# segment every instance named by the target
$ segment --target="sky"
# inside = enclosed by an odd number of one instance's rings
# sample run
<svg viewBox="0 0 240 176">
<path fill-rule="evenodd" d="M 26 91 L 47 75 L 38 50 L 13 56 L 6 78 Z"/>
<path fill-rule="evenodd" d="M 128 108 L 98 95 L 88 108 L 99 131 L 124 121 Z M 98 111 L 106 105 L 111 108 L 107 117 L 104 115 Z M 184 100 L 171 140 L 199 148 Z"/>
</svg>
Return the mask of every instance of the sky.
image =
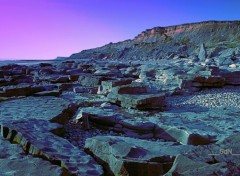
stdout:
<svg viewBox="0 0 240 176">
<path fill-rule="evenodd" d="M 102 46 L 111 42 L 117 42 L 129 39 L 132 39 L 144 30 L 158 26 L 164 26 L 175 25 L 184 23 L 197 22 L 211 20 L 240 20 L 240 14 L 239 10 L 240 4 L 240 0 L 145 0 L 0 0 L 0 59 L 53 59 L 59 56 L 69 56 L 73 53 L 79 52 L 82 50 Z"/>
</svg>

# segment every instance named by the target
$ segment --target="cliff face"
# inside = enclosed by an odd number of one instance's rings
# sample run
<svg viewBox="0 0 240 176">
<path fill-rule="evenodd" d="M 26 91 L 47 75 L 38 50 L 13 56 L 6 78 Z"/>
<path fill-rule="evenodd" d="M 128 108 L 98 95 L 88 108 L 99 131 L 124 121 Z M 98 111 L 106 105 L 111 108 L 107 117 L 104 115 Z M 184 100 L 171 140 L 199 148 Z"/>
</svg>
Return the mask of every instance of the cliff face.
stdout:
<svg viewBox="0 0 240 176">
<path fill-rule="evenodd" d="M 229 29 L 233 31 L 238 30 L 240 30 L 240 21 L 232 21 L 228 22 L 224 21 L 207 21 L 209 22 L 192 23 L 179 25 L 166 27 L 157 27 L 150 29 L 148 29 L 140 34 L 134 39 L 136 40 L 140 40 L 153 37 L 159 35 L 175 36 L 181 34 L 201 33 L 203 32 L 216 33 L 221 30 L 229 30 Z"/>
<path fill-rule="evenodd" d="M 224 48 L 229 48 L 239 47 L 240 39 L 240 21 L 206 21 L 208 22 L 192 23 L 179 25 L 166 27 L 157 27 L 150 29 L 144 31 L 131 40 L 127 40 L 122 42 L 108 44 L 102 47 L 97 48 L 83 51 L 82 52 L 71 55 L 70 58 L 75 59 L 121 59 L 119 60 L 126 59 L 160 59 L 167 58 L 171 55 L 179 55 L 188 56 L 193 54 L 197 54 L 200 44 L 204 43 L 207 49 L 212 49 L 220 46 Z"/>
</svg>

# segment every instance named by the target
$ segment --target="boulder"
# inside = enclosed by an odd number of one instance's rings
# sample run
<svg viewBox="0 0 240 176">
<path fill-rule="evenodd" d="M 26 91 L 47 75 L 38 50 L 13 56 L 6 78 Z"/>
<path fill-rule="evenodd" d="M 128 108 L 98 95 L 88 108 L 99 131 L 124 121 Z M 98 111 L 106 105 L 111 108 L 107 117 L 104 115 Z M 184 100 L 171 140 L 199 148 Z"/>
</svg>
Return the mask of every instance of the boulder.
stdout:
<svg viewBox="0 0 240 176">
<path fill-rule="evenodd" d="M 105 81 L 104 77 L 100 76 L 93 76 L 90 74 L 86 74 L 84 75 L 80 75 L 78 79 L 78 81 L 82 86 L 91 87 L 98 87 L 101 83 L 104 79 Z"/>
<path fill-rule="evenodd" d="M 225 84 L 230 85 L 240 85 L 240 71 L 233 71 L 229 72 L 222 72 L 221 74 L 223 78 L 224 76 L 225 80 Z"/>
<path fill-rule="evenodd" d="M 79 77 L 79 75 L 71 75 L 73 74 L 69 75 L 69 80 L 73 82 L 78 81 Z"/>
<path fill-rule="evenodd" d="M 222 57 L 220 57 L 216 59 L 216 62 L 218 66 L 226 66 L 230 65 L 234 63 L 232 59 L 230 58 Z"/>
<path fill-rule="evenodd" d="M 163 85 L 167 85 L 178 86 L 180 85 L 182 81 L 181 76 L 182 75 L 186 72 L 182 70 L 184 69 L 183 68 L 179 69 L 181 68 L 168 68 L 167 70 L 167 68 L 163 70 L 159 70 L 156 75 L 155 77 L 156 81 L 162 84 Z"/>
<path fill-rule="evenodd" d="M 146 85 L 142 84 L 134 83 L 125 85 L 121 86 L 118 86 L 113 89 L 112 90 L 113 93 L 122 94 L 134 94 L 132 95 L 139 94 L 143 94 L 147 93 L 147 89 L 148 90 Z"/>
<path fill-rule="evenodd" d="M 98 90 L 96 87 L 74 87 L 73 90 L 73 92 L 78 93 L 85 93 L 96 94 Z"/>
<path fill-rule="evenodd" d="M 5 96 L 9 97 L 14 96 L 27 96 L 32 94 L 32 91 L 31 86 L 26 85 L 24 86 L 8 86 L 3 88 L 3 93 L 4 91 Z"/>
<path fill-rule="evenodd" d="M 0 165 L 1 168 L 0 175 L 4 176 L 11 175 L 21 175 L 48 176 L 55 176 L 64 175 L 69 176 L 72 174 L 66 170 L 66 169 L 59 166 L 53 164 L 48 161 L 44 160 L 44 159 L 29 155 L 27 157 L 26 154 L 23 155 L 22 147 L 17 144 L 13 144 L 6 140 L 1 137 L 0 140 L 0 156 L 1 160 Z"/>
<path fill-rule="evenodd" d="M 42 67 L 52 67 L 53 65 L 49 63 L 40 63 L 39 66 Z"/>
<path fill-rule="evenodd" d="M 70 81 L 68 76 L 59 76 L 56 78 L 54 78 L 49 81 L 52 83 L 68 83 Z"/>
<path fill-rule="evenodd" d="M 108 94 L 110 91 L 111 93 L 111 91 L 113 87 L 125 85 L 130 84 L 132 83 L 132 79 L 124 78 L 122 79 L 113 80 L 103 81 L 101 82 L 101 86 L 99 86 L 98 90 L 98 94 Z"/>
<path fill-rule="evenodd" d="M 210 164 L 203 162 L 199 161 L 195 161 L 188 158 L 184 156 L 180 155 L 178 155 L 174 161 L 172 168 L 165 174 L 164 175 L 164 176 L 181 175 L 187 176 L 200 175 L 216 175 L 214 174 L 221 175 L 227 175 L 228 173 L 227 168 L 227 164 L 225 163 L 220 163 Z"/>
<path fill-rule="evenodd" d="M 32 77 L 34 76 L 26 75 L 19 75 L 17 76 L 12 76 L 11 82 L 14 82 L 14 84 L 29 83 L 33 83 L 34 78 Z"/>
<path fill-rule="evenodd" d="M 120 93 L 115 93 L 118 91 L 113 89 L 111 93 L 109 93 L 107 97 L 111 103 L 115 103 L 120 105 L 120 106 L 125 108 L 144 109 L 164 109 L 165 105 L 165 95 L 164 93 L 152 94 L 125 94 L 126 93 L 124 92 L 133 93 L 138 92 L 138 93 L 147 91 L 145 87 L 138 87 L 136 88 L 135 89 L 137 91 L 133 91 L 134 89 L 131 89 L 125 88 L 120 91 Z M 125 93 L 124 94 L 120 94 L 123 93 Z"/>
<path fill-rule="evenodd" d="M 90 128 L 90 123 L 94 124 L 98 126 L 101 126 L 105 128 L 114 127 L 117 123 L 118 125 L 120 121 L 124 119 L 123 114 L 118 113 L 113 111 L 112 109 L 106 108 L 88 107 L 86 108 L 82 108 L 75 114 L 74 119 L 77 120 L 82 120 L 83 122 L 84 127 L 88 129 Z"/>
<path fill-rule="evenodd" d="M 164 134 L 161 130 L 161 133 L 156 135 L 157 138 L 168 139 L 182 143 L 180 144 L 197 145 L 204 145 L 212 143 L 216 141 L 214 137 L 212 136 L 192 132 L 191 130 L 186 129 L 182 129 L 176 126 L 172 126 L 162 125 L 160 127 L 164 132 Z"/>
<path fill-rule="evenodd" d="M 44 75 L 51 75 L 56 73 L 56 70 L 52 67 L 43 67 L 43 68 L 39 70 L 39 74 Z"/>
<path fill-rule="evenodd" d="M 138 138 L 143 139 L 151 139 L 155 138 L 160 139 L 164 139 L 168 141 L 176 141 L 167 133 L 161 128 L 161 131 L 160 129 L 157 125 L 151 122 L 134 119 L 130 116 L 126 114 L 118 112 L 118 108 L 112 105 L 111 106 L 103 107 L 91 107 L 83 108 L 79 109 L 77 113 L 74 116 L 74 120 L 75 122 L 82 121 L 83 125 L 85 129 L 91 129 L 93 126 L 107 130 L 109 130 L 120 133 L 125 134 L 126 136 Z"/>
<path fill-rule="evenodd" d="M 61 92 L 60 90 L 52 90 L 48 91 L 44 91 L 38 92 L 33 94 L 33 96 L 53 96 L 57 97 L 60 96 Z"/>
<path fill-rule="evenodd" d="M 225 176 L 232 175 L 236 175 L 236 176 L 240 174 L 240 161 L 239 154 L 240 156 L 239 141 L 239 134 L 235 134 L 228 137 L 221 141 L 219 141 L 215 144 L 200 146 L 194 148 L 185 154 L 177 156 L 174 162 L 172 167 L 166 175 L 166 176 L 175 174 L 178 175 L 216 175 L 221 175 Z"/>
<path fill-rule="evenodd" d="M 155 129 L 156 125 L 154 123 L 145 121 L 139 121 L 131 119 L 124 119 L 126 120 L 122 120 L 119 124 L 121 125 L 115 126 L 119 128 L 119 131 L 121 128 L 121 132 L 123 132 L 126 136 L 143 139 L 153 139 L 155 137 L 154 134 Z"/>
<path fill-rule="evenodd" d="M 220 76 L 211 76 L 207 77 L 200 76 L 193 78 L 193 80 L 191 81 L 195 82 L 200 83 L 199 85 L 195 84 L 192 85 L 195 87 L 223 87 L 225 83 L 225 78 L 224 78 Z"/>
<path fill-rule="evenodd" d="M 175 156 L 179 154 L 184 154 L 192 148 L 191 146 L 177 145 L 173 143 L 153 142 L 125 137 L 107 136 L 98 136 L 87 139 L 85 145 L 85 149 L 91 153 L 99 160 L 103 162 L 109 174 L 116 175 L 127 175 L 150 176 L 156 176 L 161 175 L 165 173 L 169 170 L 172 165 Z"/>
<path fill-rule="evenodd" d="M 94 75 L 101 76 L 116 77 L 122 77 L 122 75 L 120 71 L 118 70 L 113 70 L 107 69 L 103 68 L 105 69 L 100 69 L 94 72 Z"/>
<path fill-rule="evenodd" d="M 130 66 L 132 67 L 128 67 L 128 68 L 123 70 L 123 74 L 125 77 L 132 78 L 139 78 L 140 72 L 140 70 L 136 67 Z"/>
<path fill-rule="evenodd" d="M 72 69 L 66 70 L 66 74 L 71 75 L 79 75 L 83 73 L 83 69 L 79 68 L 74 68 L 76 69 Z"/>
<path fill-rule="evenodd" d="M 21 147 L 21 157 L 23 152 L 25 158 L 29 159 L 33 156 L 53 164 L 51 167 L 45 167 L 41 165 L 36 166 L 42 169 L 56 169 L 56 166 L 65 171 L 71 175 L 102 175 L 103 173 L 102 167 L 96 163 L 93 159 L 82 150 L 72 144 L 67 140 L 58 136 L 64 134 L 64 129 L 62 125 L 56 123 L 56 122 L 64 122 L 68 115 L 71 118 L 76 109 L 76 105 L 70 103 L 61 98 L 53 97 L 47 96 L 49 97 L 30 97 L 1 102 L 0 107 L 0 112 L 6 112 L 1 114 L 0 119 L 0 135 L 4 138 L 12 143 L 17 144 Z M 19 175 L 28 175 L 29 171 L 25 171 Z M 42 170 L 42 173 L 49 172 Z M 1 168 L 0 175 L 3 170 Z M 6 152 L 1 152 L 1 154 Z M 1 164 L 3 164 L 1 159 Z"/>
<path fill-rule="evenodd" d="M 203 42 L 200 46 L 200 51 L 199 49 L 198 58 L 201 59 L 199 60 L 203 62 L 203 60 L 204 62 L 207 57 L 207 53 L 206 48 L 204 43 Z"/>
<path fill-rule="evenodd" d="M 159 66 L 158 65 L 154 65 L 146 64 L 147 65 L 142 65 L 141 68 L 141 72 L 139 76 L 140 80 L 141 78 L 141 81 L 145 82 L 144 81 L 154 80 L 155 78 L 156 73 L 159 68 Z"/>
<path fill-rule="evenodd" d="M 12 86 L 7 86 L 3 87 L 3 96 L 11 97 L 14 96 L 29 96 L 34 94 L 35 93 L 45 91 L 51 91 L 57 88 L 56 86 L 52 85 L 29 85 L 23 84 L 25 85 L 18 84 L 20 85 Z"/>
</svg>

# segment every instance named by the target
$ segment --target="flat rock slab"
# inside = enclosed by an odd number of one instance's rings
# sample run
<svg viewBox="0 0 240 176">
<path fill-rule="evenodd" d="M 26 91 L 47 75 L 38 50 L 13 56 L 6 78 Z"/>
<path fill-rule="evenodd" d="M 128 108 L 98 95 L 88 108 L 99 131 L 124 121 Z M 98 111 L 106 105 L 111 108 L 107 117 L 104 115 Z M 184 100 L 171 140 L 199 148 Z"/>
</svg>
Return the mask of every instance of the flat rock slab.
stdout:
<svg viewBox="0 0 240 176">
<path fill-rule="evenodd" d="M 129 137 L 134 137 L 144 139 L 149 139 L 154 138 L 156 125 L 154 123 L 147 121 L 140 121 L 136 118 L 131 117 L 130 114 L 124 113 L 119 110 L 109 108 L 93 107 L 88 107 L 86 108 L 80 108 L 78 114 L 77 112 L 75 117 L 76 121 L 81 120 L 83 121 L 83 126 L 88 129 L 91 129 L 92 127 L 93 126 L 107 130 L 109 130 L 120 133 L 124 134 Z"/>
<path fill-rule="evenodd" d="M 87 75 L 80 75 L 78 79 L 78 81 L 82 86 L 91 87 L 98 87 L 101 83 L 101 81 L 105 80 L 104 77 L 100 76 L 96 76 L 89 74 L 85 74 Z"/>
<path fill-rule="evenodd" d="M 175 156 L 179 154 L 184 154 L 194 147 L 185 145 L 176 145 L 175 143 L 159 142 L 152 142 L 144 140 L 125 137 L 99 136 L 91 138 L 87 139 L 85 145 L 85 149 L 92 153 L 96 158 L 101 159 L 105 163 L 106 163 L 109 170 L 109 174 L 116 175 L 124 175 L 153 176 L 163 174 L 167 172 L 170 168 L 173 162 Z"/>
<path fill-rule="evenodd" d="M 146 117 L 141 117 L 135 112 L 134 114 L 130 114 L 126 111 L 118 109 L 119 110 L 109 108 L 95 107 L 89 107 L 85 108 L 80 108 L 78 112 L 75 116 L 75 122 L 82 120 L 83 126 L 87 129 L 91 129 L 93 126 L 107 130 L 113 131 L 119 133 L 121 133 L 129 137 L 144 139 L 162 139 L 168 141 L 172 141 L 176 142 L 177 141 L 183 144 L 199 145 L 213 142 L 208 135 L 209 130 L 203 134 L 198 131 L 194 131 L 190 128 L 183 128 L 182 122 L 180 126 L 180 124 L 175 123 L 176 119 L 175 118 L 175 113 L 171 116 L 164 116 L 167 120 L 163 121 L 164 117 L 159 120 L 159 117 L 157 116 L 145 118 Z M 165 126 L 164 122 L 167 121 Z M 183 122 L 179 120 L 178 121 Z"/>
<path fill-rule="evenodd" d="M 112 91 L 113 88 L 117 86 L 128 85 L 126 84 L 131 84 L 132 80 L 133 79 L 125 78 L 121 78 L 123 79 L 118 79 L 103 81 L 101 82 L 101 86 L 99 86 L 98 94 L 107 94 Z"/>
<path fill-rule="evenodd" d="M 172 127 L 173 131 L 178 128 L 178 132 L 172 134 L 179 138 L 180 131 L 186 134 L 183 136 L 189 136 L 192 134 L 198 134 L 206 138 L 216 140 L 222 140 L 229 136 L 236 133 L 236 132 L 240 132 L 239 111 L 240 113 L 240 93 L 238 87 L 229 87 L 231 88 L 205 90 L 195 94 L 186 96 L 178 96 L 168 97 L 167 101 L 168 107 L 168 111 L 158 114 L 154 117 L 149 119 L 150 121 L 164 125 L 168 126 L 168 128 Z M 190 138 L 186 137 L 184 143 L 184 138 L 180 139 L 184 144 Z"/>
<path fill-rule="evenodd" d="M 109 93 L 107 97 L 111 103 L 116 103 L 122 105 L 120 106 L 125 108 L 144 109 L 163 109 L 165 106 L 165 95 L 164 93 L 156 94 L 142 94 L 138 95 L 130 94 L 116 94 L 112 92 L 110 93 Z"/>
<path fill-rule="evenodd" d="M 63 175 L 65 174 L 66 176 L 71 175 L 64 168 L 60 167 L 40 158 L 36 158 L 30 155 L 26 155 L 22 150 L 20 146 L 16 144 L 12 144 L 8 141 L 0 137 L 0 169 L 1 167 L 0 175 L 8 176 L 17 175 L 26 175 L 26 172 L 28 175 L 41 176 L 56 176 Z"/>
<path fill-rule="evenodd" d="M 25 152 L 44 159 L 67 170 L 71 173 L 77 175 L 101 175 L 103 172 L 102 167 L 95 162 L 90 156 L 83 151 L 76 147 L 66 140 L 53 134 L 52 132 L 60 135 L 62 132 L 61 125 L 48 122 L 53 118 L 61 115 L 70 103 L 60 98 L 52 97 L 30 97 L 11 101 L 1 102 L 1 110 L 2 114 L 0 119 L 1 121 L 1 135 L 5 138 L 12 142 L 17 143 L 21 146 Z"/>
<path fill-rule="evenodd" d="M 61 98 L 59 98 L 48 96 L 50 97 L 30 97 L 1 102 L 0 105 L 0 120 L 1 122 L 11 120 L 17 120 L 32 119 L 32 118 L 36 119 L 49 120 L 57 116 L 62 113 L 63 110 L 67 108 L 70 103 Z"/>
<path fill-rule="evenodd" d="M 183 144 L 198 145 L 202 145 L 212 143 L 216 141 L 217 139 L 217 131 L 213 127 L 209 126 L 200 120 L 196 118 L 191 119 L 191 117 L 199 116 L 198 114 L 192 113 L 191 112 L 185 113 L 176 113 L 164 112 L 160 114 L 157 114 L 153 117 L 149 117 L 149 119 L 148 120 L 157 125 L 162 129 L 174 139 L 179 142 Z M 161 138 L 162 133 L 158 133 L 156 137 Z"/>
<path fill-rule="evenodd" d="M 52 90 L 50 91 L 46 91 L 38 92 L 32 95 L 35 96 L 41 96 L 39 97 L 44 96 L 53 96 L 57 97 L 60 96 L 61 92 L 60 90 Z"/>
<path fill-rule="evenodd" d="M 206 146 L 199 146 L 190 151 L 186 154 L 177 156 L 170 171 L 165 176 L 170 176 L 174 174 L 179 175 L 184 175 L 188 176 L 193 175 L 221 175 L 225 176 L 232 175 L 236 175 L 236 176 L 240 174 L 240 147 L 239 149 L 240 143 L 240 137 L 239 133 L 230 136 L 223 140 L 218 142 L 218 143 Z"/>
</svg>

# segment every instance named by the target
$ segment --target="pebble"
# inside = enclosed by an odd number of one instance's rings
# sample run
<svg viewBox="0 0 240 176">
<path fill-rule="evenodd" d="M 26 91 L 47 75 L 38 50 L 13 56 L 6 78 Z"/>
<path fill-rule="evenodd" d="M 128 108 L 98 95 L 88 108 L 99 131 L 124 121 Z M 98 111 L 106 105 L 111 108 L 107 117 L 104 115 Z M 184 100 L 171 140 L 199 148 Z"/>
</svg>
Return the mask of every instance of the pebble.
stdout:
<svg viewBox="0 0 240 176">
<path fill-rule="evenodd" d="M 114 133 L 116 132 L 111 131 L 107 131 L 99 129 L 93 127 L 91 130 L 87 131 L 83 129 L 81 124 L 79 123 L 76 124 L 68 123 L 64 125 L 66 132 L 64 138 L 68 140 L 74 145 L 78 147 L 83 148 L 85 143 L 86 139 L 89 138 L 96 136 L 103 136 L 108 135 L 115 136 L 119 136 L 123 135 L 124 137 L 124 134 Z"/>
<path fill-rule="evenodd" d="M 237 87 L 232 87 L 228 88 L 227 86 L 227 88 L 203 90 L 192 95 L 178 96 L 167 97 L 167 105 L 168 109 L 180 108 L 184 108 L 199 107 L 210 108 L 208 109 L 221 108 L 225 109 L 228 108 L 240 108 L 240 89 Z"/>
</svg>

